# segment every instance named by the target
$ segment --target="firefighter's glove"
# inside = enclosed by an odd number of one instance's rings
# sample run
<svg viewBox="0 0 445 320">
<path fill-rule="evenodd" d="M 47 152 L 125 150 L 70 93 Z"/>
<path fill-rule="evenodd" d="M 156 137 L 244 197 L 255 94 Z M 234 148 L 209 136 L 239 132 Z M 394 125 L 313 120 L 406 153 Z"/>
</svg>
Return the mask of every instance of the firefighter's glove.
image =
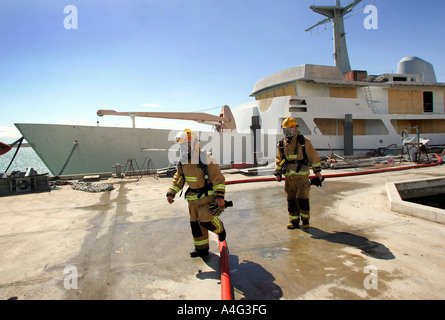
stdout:
<svg viewBox="0 0 445 320">
<path fill-rule="evenodd" d="M 218 206 L 218 204 L 217 202 L 213 202 L 209 203 L 209 211 L 212 216 L 219 216 L 225 209 L 225 208 L 233 206 L 233 205 L 232 201 L 226 201 L 225 199 L 225 205 L 223 206 Z"/>
<path fill-rule="evenodd" d="M 166 194 L 167 200 L 171 205 L 173 202 L 175 201 L 173 200 L 175 196 L 175 194 L 169 192 Z"/>
<path fill-rule="evenodd" d="M 275 176 L 277 181 L 280 182 L 282 181 L 282 177 L 281 173 L 274 173 Z"/>
<path fill-rule="evenodd" d="M 211 202 L 213 203 L 209 203 L 209 211 L 212 216 L 219 216 L 223 212 L 225 208 L 223 207 L 217 206 L 219 205 L 215 202 Z"/>
<path fill-rule="evenodd" d="M 322 187 L 322 183 L 325 179 L 325 177 L 322 177 L 322 179 L 318 178 L 320 177 L 317 177 L 310 179 L 311 183 L 311 185 L 314 185 L 318 187 Z"/>
</svg>

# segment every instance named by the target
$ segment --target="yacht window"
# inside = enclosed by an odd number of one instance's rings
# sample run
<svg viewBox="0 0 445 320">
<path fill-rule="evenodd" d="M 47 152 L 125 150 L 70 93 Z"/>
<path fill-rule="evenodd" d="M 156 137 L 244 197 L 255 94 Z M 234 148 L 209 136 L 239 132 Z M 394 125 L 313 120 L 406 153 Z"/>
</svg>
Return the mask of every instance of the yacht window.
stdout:
<svg viewBox="0 0 445 320">
<path fill-rule="evenodd" d="M 306 100 L 304 99 L 290 99 L 289 102 L 289 104 L 294 105 L 307 105 Z"/>
<path fill-rule="evenodd" d="M 433 112 L 433 92 L 431 92 L 425 91 L 424 93 L 423 91 L 424 108 L 424 112 Z"/>
</svg>

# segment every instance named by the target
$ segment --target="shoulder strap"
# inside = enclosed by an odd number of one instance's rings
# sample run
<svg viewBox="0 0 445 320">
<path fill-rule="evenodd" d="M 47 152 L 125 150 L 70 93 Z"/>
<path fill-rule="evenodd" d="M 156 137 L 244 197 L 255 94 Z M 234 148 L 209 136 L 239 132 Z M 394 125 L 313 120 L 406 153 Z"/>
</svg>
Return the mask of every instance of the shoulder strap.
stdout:
<svg viewBox="0 0 445 320">
<path fill-rule="evenodd" d="M 281 156 L 282 159 L 286 159 L 285 156 L 283 149 L 284 149 L 284 138 L 282 139 L 278 142 L 277 146 L 280 152 Z"/>
<path fill-rule="evenodd" d="M 305 139 L 303 135 L 299 134 L 298 133 L 297 138 L 300 143 L 300 145 L 304 146 L 305 144 Z"/>
<path fill-rule="evenodd" d="M 181 174 L 184 178 L 184 174 L 182 170 L 183 164 L 179 161 L 178 160 L 177 167 L 177 172 L 180 168 L 181 170 Z"/>
<path fill-rule="evenodd" d="M 297 137 L 298 141 L 302 147 L 303 157 L 302 161 L 303 159 L 304 164 L 307 164 L 308 162 L 308 158 L 305 147 L 305 139 L 303 135 L 299 134 Z"/>
<path fill-rule="evenodd" d="M 200 152 L 198 167 L 202 169 L 204 173 L 203 177 L 204 177 L 206 186 L 208 184 L 209 174 L 208 176 L 207 165 L 207 154 L 204 150 L 204 152 Z"/>
</svg>

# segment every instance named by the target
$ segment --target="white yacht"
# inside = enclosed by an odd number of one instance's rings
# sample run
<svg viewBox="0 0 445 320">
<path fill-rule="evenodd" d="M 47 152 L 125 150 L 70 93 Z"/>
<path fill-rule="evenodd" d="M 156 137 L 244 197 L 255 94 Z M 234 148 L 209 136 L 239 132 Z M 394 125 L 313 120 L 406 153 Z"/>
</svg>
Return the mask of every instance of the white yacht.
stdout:
<svg viewBox="0 0 445 320">
<path fill-rule="evenodd" d="M 351 70 L 347 54 L 343 18 L 362 0 L 356 0 L 344 7 L 336 0 L 336 6 L 310 6 L 313 11 L 326 16 L 325 20 L 333 23 L 336 66 L 305 64 L 277 72 L 258 81 L 250 95 L 254 100 L 233 108 L 225 105 L 218 116 L 199 113 L 164 113 L 118 112 L 111 110 L 99 110 L 97 115 L 112 115 L 136 117 L 155 117 L 193 120 L 213 125 L 214 130 L 200 133 L 203 146 L 214 155 L 221 164 L 240 162 L 273 161 L 275 157 L 275 144 L 281 137 L 281 123 L 288 115 L 296 118 L 301 133 L 309 138 L 321 154 L 339 153 L 352 154 L 364 154 L 370 151 L 400 148 L 404 139 L 410 138 L 429 146 L 445 146 L 445 83 L 437 82 L 433 65 L 417 57 L 406 57 L 399 61 L 397 72 L 393 74 L 369 75 L 364 70 Z M 154 168 L 165 168 L 173 162 L 168 150 L 172 147 L 175 129 L 150 129 L 132 128 L 16 123 L 16 127 L 37 153 L 53 175 L 110 172 L 129 163 L 129 159 L 134 159 L 141 169 L 150 162 Z"/>
</svg>

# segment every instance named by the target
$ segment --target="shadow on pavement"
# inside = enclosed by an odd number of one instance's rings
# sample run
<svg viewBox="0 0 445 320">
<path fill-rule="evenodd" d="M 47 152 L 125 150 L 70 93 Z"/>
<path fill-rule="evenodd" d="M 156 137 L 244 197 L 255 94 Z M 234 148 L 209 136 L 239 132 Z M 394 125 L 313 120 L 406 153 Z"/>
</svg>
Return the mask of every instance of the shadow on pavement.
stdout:
<svg viewBox="0 0 445 320">
<path fill-rule="evenodd" d="M 380 243 L 372 241 L 365 237 L 356 235 L 348 232 L 337 232 L 329 233 L 315 227 L 311 227 L 308 229 L 303 231 L 309 234 L 311 234 L 312 238 L 324 240 L 333 243 L 341 244 L 351 246 L 356 248 L 362 250 L 362 253 L 374 258 L 379 259 L 388 260 L 395 259 L 395 257 L 388 248 L 384 245 Z"/>
<path fill-rule="evenodd" d="M 274 283 L 275 277 L 260 265 L 251 261 L 243 260 L 240 264 L 238 256 L 229 254 L 230 273 L 232 289 L 242 296 L 239 300 L 279 300 L 283 295 L 281 287 Z M 212 253 L 210 255 L 202 260 L 215 271 L 205 272 L 199 272 L 196 277 L 203 280 L 206 279 L 216 279 L 220 280 L 220 261 L 219 256 Z M 234 291 L 231 296 L 235 299 Z"/>
</svg>

